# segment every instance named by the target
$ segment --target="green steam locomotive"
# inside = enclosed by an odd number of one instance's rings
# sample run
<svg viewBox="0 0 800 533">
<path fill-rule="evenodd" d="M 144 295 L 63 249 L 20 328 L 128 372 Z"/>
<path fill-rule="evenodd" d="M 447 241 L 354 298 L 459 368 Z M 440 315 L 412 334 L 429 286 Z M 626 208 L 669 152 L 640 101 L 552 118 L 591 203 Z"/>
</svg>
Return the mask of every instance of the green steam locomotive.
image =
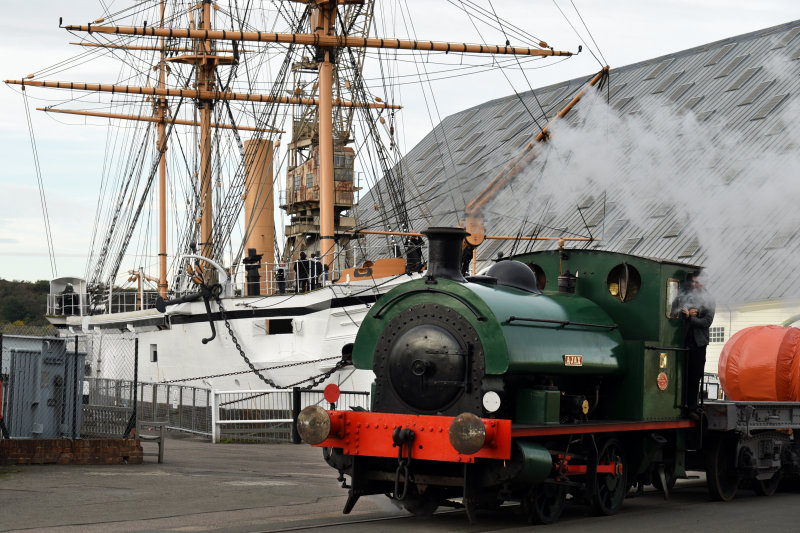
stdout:
<svg viewBox="0 0 800 533">
<path fill-rule="evenodd" d="M 305 442 L 323 447 L 326 462 L 339 471 L 342 484 L 350 490 L 344 512 L 349 513 L 361 495 L 387 494 L 413 513 L 430 513 L 440 505 L 463 506 L 472 521 L 476 509 L 495 508 L 506 502 L 519 502 L 534 523 L 555 522 L 569 503 L 586 503 L 605 516 L 618 512 L 630 488 L 653 484 L 668 494 L 676 479 L 686 477 L 687 469 L 706 471 L 712 498 L 730 500 L 744 481 L 760 494 L 772 494 L 782 478 L 800 474 L 800 448 L 791 430 L 800 427 L 800 405 L 785 403 L 706 402 L 705 416 L 698 422 L 684 417 L 685 389 L 684 321 L 679 317 L 682 279 L 697 266 L 589 249 L 538 252 L 495 263 L 483 276 L 462 277 L 460 259 L 465 230 L 458 228 L 429 228 L 429 266 L 424 278 L 407 282 L 386 294 L 374 305 L 362 323 L 353 348 L 354 366 L 375 371 L 371 411 L 342 411 L 309 406 L 298 416 L 297 430 Z"/>
</svg>

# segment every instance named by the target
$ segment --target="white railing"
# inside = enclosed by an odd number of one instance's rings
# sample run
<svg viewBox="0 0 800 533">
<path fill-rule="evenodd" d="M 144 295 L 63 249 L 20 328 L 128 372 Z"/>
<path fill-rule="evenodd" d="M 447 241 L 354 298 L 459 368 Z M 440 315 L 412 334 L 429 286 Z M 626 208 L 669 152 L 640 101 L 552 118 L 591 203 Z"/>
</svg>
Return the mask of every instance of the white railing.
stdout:
<svg viewBox="0 0 800 533">
<path fill-rule="evenodd" d="M 53 294 L 48 294 L 46 314 L 54 316 L 82 316 L 88 314 L 89 307 L 88 304 L 88 294 L 84 293 L 80 293 L 70 292 L 71 293 Z"/>
<path fill-rule="evenodd" d="M 103 302 L 93 305 L 89 303 L 91 295 L 86 293 L 49 294 L 47 302 L 47 314 L 55 316 L 85 316 L 91 314 L 118 313 L 154 308 L 156 299 L 159 294 L 155 291 L 143 291 L 141 295 L 137 292 L 120 292 L 111 293 L 110 300 L 107 294 Z M 140 306 L 140 295 L 142 302 Z"/>
<path fill-rule="evenodd" d="M 159 294 L 157 291 L 143 291 L 141 295 L 142 302 L 140 306 L 140 293 L 129 292 L 120 292 L 112 293 L 110 302 L 106 301 L 106 307 L 109 313 L 113 313 L 128 312 L 143 309 L 150 309 L 155 307 L 155 302 Z"/>
<path fill-rule="evenodd" d="M 265 277 L 259 276 L 258 283 L 248 283 L 245 265 L 241 264 L 232 274 L 230 295 L 235 296 L 259 295 L 264 296 L 305 292 L 318 289 L 339 280 L 342 270 L 362 265 L 367 260 L 401 256 L 403 249 L 402 245 L 391 246 L 383 245 L 366 248 L 356 248 L 347 252 L 337 253 L 330 272 L 325 272 L 322 260 L 312 261 L 310 256 L 304 261 L 260 263 L 260 273 L 266 273 Z M 117 289 L 103 294 L 102 300 L 90 303 L 91 294 L 74 292 L 68 293 L 49 294 L 47 302 L 47 314 L 55 316 L 85 316 L 91 314 L 120 313 L 154 308 L 156 299 L 159 295 L 157 291 L 122 291 Z M 197 288 L 185 273 L 168 296 L 172 298 L 195 292 Z M 283 280 L 277 273 L 283 270 Z"/>
<path fill-rule="evenodd" d="M 212 391 L 213 401 L 211 426 L 212 430 L 212 439 L 214 443 L 235 441 L 252 442 L 277 442 L 298 441 L 293 426 L 295 417 L 301 409 L 309 405 L 325 404 L 324 394 L 322 390 L 277 390 L 234 391 Z M 348 410 L 354 407 L 369 409 L 369 392 L 342 392 L 337 405 L 337 409 Z"/>
</svg>

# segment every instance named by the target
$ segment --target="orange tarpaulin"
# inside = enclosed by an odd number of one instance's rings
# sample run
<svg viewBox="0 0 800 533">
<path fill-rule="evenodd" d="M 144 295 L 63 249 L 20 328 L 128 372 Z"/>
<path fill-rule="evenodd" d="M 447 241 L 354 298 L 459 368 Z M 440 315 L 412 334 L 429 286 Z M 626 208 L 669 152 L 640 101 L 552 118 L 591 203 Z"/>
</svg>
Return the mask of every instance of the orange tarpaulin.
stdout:
<svg viewBox="0 0 800 533">
<path fill-rule="evenodd" d="M 800 401 L 800 329 L 770 325 L 750 327 L 740 331 L 730 338 L 724 347 L 719 360 L 718 368 L 720 383 L 728 398 L 735 401 Z"/>
</svg>

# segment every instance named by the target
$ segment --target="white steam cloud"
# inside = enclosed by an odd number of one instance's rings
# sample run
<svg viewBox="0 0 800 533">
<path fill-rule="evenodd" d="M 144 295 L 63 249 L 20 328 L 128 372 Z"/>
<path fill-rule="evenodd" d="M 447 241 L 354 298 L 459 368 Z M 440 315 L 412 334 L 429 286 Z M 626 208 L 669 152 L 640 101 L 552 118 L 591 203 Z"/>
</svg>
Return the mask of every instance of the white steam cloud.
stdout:
<svg viewBox="0 0 800 533">
<path fill-rule="evenodd" d="M 749 120 L 757 105 L 750 106 L 748 116 L 742 118 L 747 110 L 713 114 L 706 122 L 698 122 L 695 112 L 676 115 L 677 106 L 665 106 L 660 98 L 621 113 L 610 108 L 603 100 L 603 92 L 592 91 L 579 105 L 579 125 L 571 115 L 554 126 L 551 145 L 514 181 L 515 192 L 504 191 L 503 198 L 518 197 L 520 190 L 530 186 L 534 197 L 568 199 L 552 205 L 560 209 L 575 209 L 575 202 L 586 193 L 615 202 L 625 218 L 644 229 L 648 224 L 648 211 L 656 202 L 671 207 L 674 218 L 685 222 L 681 235 L 696 234 L 702 249 L 709 287 L 719 302 L 738 303 L 749 298 L 746 291 L 736 290 L 746 283 L 775 284 L 781 280 L 746 279 L 749 272 L 759 270 L 797 278 L 799 283 L 787 284 L 778 295 L 763 290 L 758 297 L 800 297 L 800 254 L 797 243 L 800 238 L 798 208 L 800 197 L 800 122 L 787 118 L 800 116 L 800 102 L 790 96 L 775 113 L 782 120 Z M 775 71 L 779 80 L 786 63 L 772 61 L 761 68 Z M 773 270 L 761 268 L 766 261 L 777 266 Z M 796 238 L 781 245 L 780 241 L 797 233 Z"/>
</svg>

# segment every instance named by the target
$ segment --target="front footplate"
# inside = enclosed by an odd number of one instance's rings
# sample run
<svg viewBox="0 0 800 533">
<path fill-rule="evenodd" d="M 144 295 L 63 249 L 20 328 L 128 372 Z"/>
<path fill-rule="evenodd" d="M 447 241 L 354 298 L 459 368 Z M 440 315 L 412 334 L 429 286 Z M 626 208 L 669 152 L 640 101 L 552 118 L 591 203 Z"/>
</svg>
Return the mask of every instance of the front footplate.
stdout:
<svg viewBox="0 0 800 533">
<path fill-rule="evenodd" d="M 485 441 L 482 447 L 474 453 L 461 453 L 453 447 L 450 437 L 451 426 L 457 417 L 344 411 L 327 411 L 330 421 L 330 430 L 327 438 L 315 445 L 324 447 L 339 448 L 344 455 L 396 458 L 399 452 L 392 436 L 397 428 L 405 428 L 413 430 L 415 437 L 413 441 L 413 459 L 465 463 L 472 463 L 478 458 L 508 460 L 511 456 L 511 420 L 480 419 L 485 427 Z"/>
</svg>

